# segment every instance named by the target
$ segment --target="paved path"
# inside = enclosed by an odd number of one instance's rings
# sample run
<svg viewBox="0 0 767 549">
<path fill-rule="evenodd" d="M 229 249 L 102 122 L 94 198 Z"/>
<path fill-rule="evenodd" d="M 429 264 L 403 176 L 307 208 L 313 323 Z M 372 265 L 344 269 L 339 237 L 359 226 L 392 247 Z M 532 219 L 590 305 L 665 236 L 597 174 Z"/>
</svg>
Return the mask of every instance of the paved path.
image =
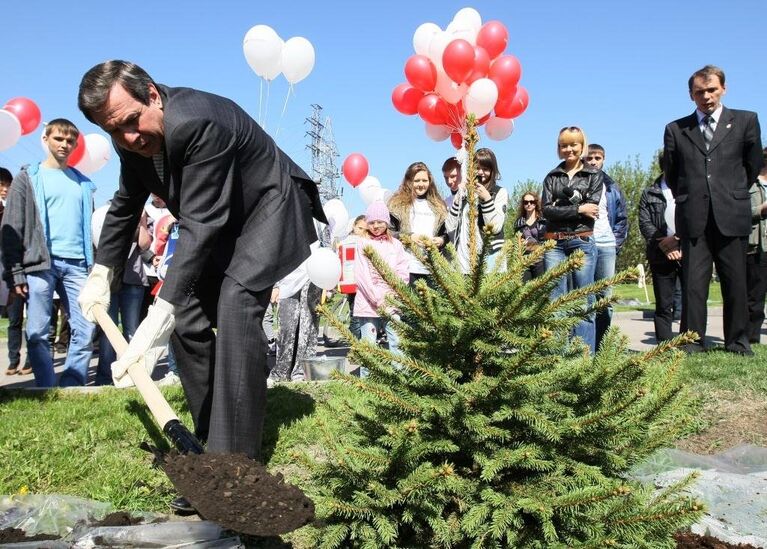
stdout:
<svg viewBox="0 0 767 549">
<path fill-rule="evenodd" d="M 651 313 L 646 313 L 642 311 L 615 312 L 612 323 L 617 326 L 629 337 L 631 350 L 647 350 L 655 344 L 653 319 Z M 0 387 L 13 388 L 29 388 L 34 387 L 34 380 L 32 375 L 22 376 L 18 375 L 10 376 L 4 375 L 8 365 L 5 339 L 0 339 L 0 383 Z M 721 308 L 713 308 L 709 311 L 707 345 L 722 344 L 722 315 Z M 332 348 L 318 347 L 318 353 L 330 356 L 344 356 L 347 348 Z M 167 368 L 163 360 L 152 375 L 157 380 L 162 379 L 167 372 Z M 65 355 L 57 352 L 54 363 L 56 372 L 60 373 L 63 369 Z M 96 365 L 96 358 L 91 361 L 90 383 L 92 383 Z M 678 322 L 673 326 L 678 331 Z M 767 331 L 763 329 L 763 335 L 767 335 Z M 26 351 L 22 349 L 22 359 Z"/>
</svg>

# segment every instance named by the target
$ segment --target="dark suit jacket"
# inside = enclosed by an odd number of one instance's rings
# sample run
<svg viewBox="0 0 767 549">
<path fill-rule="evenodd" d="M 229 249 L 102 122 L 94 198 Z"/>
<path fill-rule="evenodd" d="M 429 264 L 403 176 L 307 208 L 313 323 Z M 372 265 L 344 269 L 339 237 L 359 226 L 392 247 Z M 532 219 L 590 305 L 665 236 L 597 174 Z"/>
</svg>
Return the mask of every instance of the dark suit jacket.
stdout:
<svg viewBox="0 0 767 549">
<path fill-rule="evenodd" d="M 161 298 L 174 304 L 186 304 L 208 262 L 249 290 L 258 291 L 269 287 L 300 265 L 310 255 L 309 244 L 317 239 L 311 215 L 326 223 L 317 186 L 274 142 L 252 118 L 231 100 L 189 88 L 171 88 L 159 85 L 164 111 L 164 181 L 159 179 L 152 159 L 116 147 L 121 163 L 121 181 L 105 220 L 96 259 L 98 263 L 118 269 L 124 264 L 136 225 L 150 192 L 164 198 L 169 209 L 179 220 L 179 236 L 172 263 L 160 293 Z"/>
<path fill-rule="evenodd" d="M 676 234 L 681 237 L 694 238 L 703 235 L 708 219 L 709 207 L 713 213 L 715 223 L 722 235 L 730 237 L 748 236 L 751 230 L 750 215 L 749 188 L 761 169 L 762 155 L 760 127 L 756 113 L 748 111 L 732 110 L 724 106 L 708 152 L 695 113 L 666 125 L 664 139 L 664 171 L 667 183 L 675 197 L 676 207 Z"/>
</svg>

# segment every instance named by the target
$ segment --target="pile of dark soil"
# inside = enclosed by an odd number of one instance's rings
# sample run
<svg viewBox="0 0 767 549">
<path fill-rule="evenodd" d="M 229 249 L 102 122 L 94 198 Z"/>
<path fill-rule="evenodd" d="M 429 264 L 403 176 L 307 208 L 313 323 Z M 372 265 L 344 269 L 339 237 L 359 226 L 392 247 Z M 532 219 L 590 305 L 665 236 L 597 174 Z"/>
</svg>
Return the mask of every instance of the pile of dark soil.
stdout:
<svg viewBox="0 0 767 549">
<path fill-rule="evenodd" d="M 13 528 L 8 528 L 0 530 L 0 545 L 4 544 L 37 541 L 56 540 L 60 539 L 58 535 L 38 534 L 34 536 L 27 536 L 24 530 Z"/>
<path fill-rule="evenodd" d="M 292 531 L 311 522 L 314 517 L 314 504 L 299 488 L 284 482 L 282 475 L 273 475 L 261 464 L 242 454 L 181 454 L 171 453 L 164 457 L 162 467 L 178 491 L 188 499 L 202 517 L 237 532 L 257 536 L 276 536 Z"/>
<path fill-rule="evenodd" d="M 137 525 L 143 523 L 144 519 L 140 517 L 133 517 L 130 513 L 123 511 L 118 511 L 106 515 L 102 520 L 92 523 L 92 526 L 97 527 L 106 527 L 129 526 Z"/>
<path fill-rule="evenodd" d="M 677 549 L 738 549 L 756 549 L 758 548 L 750 544 L 731 544 L 710 536 L 702 536 L 688 532 L 682 533 L 681 532 L 674 535 L 677 542 Z"/>
</svg>

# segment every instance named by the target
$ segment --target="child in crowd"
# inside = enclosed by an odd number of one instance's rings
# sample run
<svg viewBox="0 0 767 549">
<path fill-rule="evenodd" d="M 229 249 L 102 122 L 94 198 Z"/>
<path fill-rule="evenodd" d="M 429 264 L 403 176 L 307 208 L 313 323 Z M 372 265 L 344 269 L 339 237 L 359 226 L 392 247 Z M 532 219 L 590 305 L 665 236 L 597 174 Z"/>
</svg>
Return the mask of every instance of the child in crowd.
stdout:
<svg viewBox="0 0 767 549">
<path fill-rule="evenodd" d="M 398 345 L 398 336 L 389 323 L 379 316 L 378 310 L 384 306 L 389 313 L 397 312 L 384 300 L 393 291 L 382 278 L 364 252 L 357 256 L 355 266 L 355 275 L 357 283 L 357 294 L 354 304 L 354 316 L 359 318 L 362 339 L 375 344 L 380 333 L 385 331 L 389 344 L 389 350 L 396 353 Z M 409 272 L 410 260 L 402 244 L 392 236 L 390 229 L 390 212 L 383 202 L 375 201 L 366 209 L 367 235 L 363 248 L 370 245 L 381 258 L 405 283 L 409 283 Z M 367 369 L 360 368 L 360 377 L 367 377 Z"/>
<path fill-rule="evenodd" d="M 518 209 L 518 216 L 514 226 L 515 232 L 524 240 L 526 248 L 525 254 L 530 254 L 540 245 L 545 241 L 544 237 L 546 229 L 545 221 L 542 217 L 542 208 L 540 199 L 537 193 L 531 190 L 525 193 L 520 199 L 520 203 Z M 545 270 L 543 258 L 540 261 L 528 267 L 523 274 L 523 281 L 528 281 L 543 274 Z"/>
<path fill-rule="evenodd" d="M 350 317 L 349 329 L 356 338 L 360 339 L 360 326 L 359 321 L 354 314 L 354 306 L 356 294 L 356 280 L 354 272 L 354 267 L 356 260 L 362 252 L 362 247 L 367 235 L 367 223 L 365 215 L 360 215 L 354 219 L 351 232 L 339 245 L 342 256 L 342 264 L 343 272 L 341 290 L 347 297 L 349 307 Z M 350 289 L 345 289 L 345 285 L 351 287 Z"/>
<path fill-rule="evenodd" d="M 437 189 L 433 176 L 424 162 L 415 162 L 408 167 L 399 188 L 390 199 L 388 204 L 393 230 L 401 235 L 408 235 L 421 245 L 430 243 L 442 248 L 446 242 L 445 220 L 447 216 L 447 208 Z M 419 279 L 428 279 L 429 271 L 414 255 L 407 251 L 409 262 L 410 285 Z"/>
<path fill-rule="evenodd" d="M 493 232 L 487 257 L 487 268 L 492 269 L 504 241 L 504 227 L 508 198 L 508 192 L 497 183 L 501 178 L 495 155 L 489 148 L 481 148 L 475 152 L 476 176 L 475 182 L 462 182 L 454 198 L 446 220 L 446 230 L 455 234 L 455 243 L 459 263 L 464 273 L 468 273 L 470 269 L 469 238 L 472 229 L 477 236 L 477 242 L 480 246 L 482 231 L 485 226 L 491 227 Z M 477 225 L 470 228 L 468 218 L 469 209 L 466 184 L 474 184 L 478 203 Z"/>
</svg>

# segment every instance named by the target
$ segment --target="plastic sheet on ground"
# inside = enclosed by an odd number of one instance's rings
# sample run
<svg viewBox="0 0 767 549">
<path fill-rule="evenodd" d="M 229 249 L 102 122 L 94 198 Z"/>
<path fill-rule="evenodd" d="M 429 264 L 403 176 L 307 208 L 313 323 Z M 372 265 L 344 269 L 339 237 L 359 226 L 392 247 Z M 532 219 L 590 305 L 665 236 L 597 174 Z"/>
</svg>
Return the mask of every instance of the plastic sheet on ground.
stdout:
<svg viewBox="0 0 767 549">
<path fill-rule="evenodd" d="M 655 486 L 664 487 L 685 477 L 695 470 L 701 475 L 688 490 L 690 494 L 705 502 L 707 506 L 707 515 L 691 529 L 694 533 L 713 536 L 721 540 L 736 544 L 745 543 L 760 547 L 767 547 L 767 448 L 743 445 L 715 455 L 699 455 L 677 450 L 663 450 L 632 472 L 633 476 L 645 482 L 654 482 Z"/>
<path fill-rule="evenodd" d="M 29 537 L 39 534 L 59 535 L 62 540 L 44 541 L 33 541 L 5 544 L 3 548 L 40 548 L 57 549 L 61 548 L 136 547 L 197 548 L 211 549 L 236 548 L 243 547 L 239 537 L 226 537 L 221 527 L 209 521 L 174 521 L 150 523 L 154 520 L 167 520 L 164 514 L 130 511 L 133 517 L 142 517 L 145 524 L 130 526 L 95 527 L 90 525 L 100 520 L 114 510 L 110 504 L 64 495 L 28 495 L 0 496 L 0 529 L 15 528 L 23 530 Z"/>
</svg>

